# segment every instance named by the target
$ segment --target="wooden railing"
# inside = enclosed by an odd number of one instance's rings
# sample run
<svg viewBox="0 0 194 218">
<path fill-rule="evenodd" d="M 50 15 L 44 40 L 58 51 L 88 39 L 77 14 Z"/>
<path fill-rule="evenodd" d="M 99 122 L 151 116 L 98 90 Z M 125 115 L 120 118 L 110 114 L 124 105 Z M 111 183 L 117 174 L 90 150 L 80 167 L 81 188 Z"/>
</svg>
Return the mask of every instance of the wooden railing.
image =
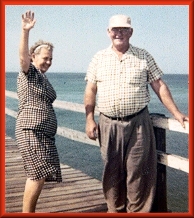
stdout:
<svg viewBox="0 0 194 218">
<path fill-rule="evenodd" d="M 189 173 L 189 159 L 177 155 L 166 153 L 166 130 L 174 131 L 182 133 L 189 134 L 189 123 L 185 121 L 185 128 L 182 127 L 180 123 L 176 120 L 165 116 L 161 114 L 150 114 L 153 123 L 156 140 L 157 158 L 158 164 L 157 187 L 155 200 L 154 204 L 153 211 L 163 212 L 167 212 L 167 201 L 166 178 L 166 166 Z M 99 146 L 98 141 L 94 141 L 89 139 L 85 133 L 65 127 L 58 127 L 57 132 L 58 135 L 74 140 L 96 146 Z M 72 111 L 78 112 L 85 113 L 84 105 L 82 104 L 74 103 L 63 101 L 56 100 L 53 105 L 56 108 Z M 6 89 L 5 94 L 6 96 L 11 98 L 18 99 L 16 92 L 7 91 Z M 10 116 L 16 118 L 17 112 L 7 108 L 5 108 L 5 113 Z M 99 113 L 97 106 L 95 110 L 95 114 L 97 117 Z"/>
</svg>

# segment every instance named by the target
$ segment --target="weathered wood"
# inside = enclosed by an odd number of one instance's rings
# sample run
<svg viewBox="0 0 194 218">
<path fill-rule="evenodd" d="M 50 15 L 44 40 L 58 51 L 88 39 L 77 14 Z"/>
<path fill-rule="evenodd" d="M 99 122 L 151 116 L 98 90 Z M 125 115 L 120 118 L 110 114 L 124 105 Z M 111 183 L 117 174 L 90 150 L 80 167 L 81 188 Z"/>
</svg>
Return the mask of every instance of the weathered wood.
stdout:
<svg viewBox="0 0 194 218">
<path fill-rule="evenodd" d="M 68 170 L 68 175 L 66 179 L 66 185 L 64 188 L 63 183 L 57 186 L 52 184 L 46 184 L 44 191 L 42 192 L 43 197 L 38 200 L 43 204 L 39 204 L 37 209 L 43 211 L 68 212 L 74 212 L 105 211 L 106 204 L 102 202 L 102 196 L 101 181 L 96 187 L 96 180 L 86 175 L 79 171 L 70 168 L 69 166 L 61 165 L 63 173 Z M 189 162 L 188 158 L 184 158 L 173 154 L 166 154 L 166 130 L 174 131 L 189 134 L 189 123 L 185 121 L 185 127 L 184 129 L 177 120 L 163 116 L 160 114 L 150 114 L 154 128 L 156 140 L 157 158 L 158 163 L 157 168 L 158 169 L 156 194 L 152 211 L 155 212 L 167 212 L 167 198 L 166 175 L 166 166 L 170 167 L 189 173 Z M 17 169 L 17 165 L 14 166 L 16 160 L 21 161 L 11 142 L 7 138 L 6 159 L 6 185 L 10 188 L 6 190 L 7 201 L 10 205 L 10 210 L 14 210 L 18 213 L 20 204 L 15 202 L 15 197 L 20 198 L 20 203 L 23 193 L 23 189 L 25 181 L 25 177 L 22 173 L 22 169 Z M 99 146 L 98 141 L 89 140 L 85 133 L 64 127 L 58 127 L 57 132 L 58 135 L 74 140 L 92 145 Z M 54 107 L 84 113 L 84 105 L 69 102 L 59 101 L 55 100 Z M 17 112 L 6 108 L 5 113 L 16 118 Z M 17 99 L 17 94 L 6 90 L 6 96 L 8 96 Z M 19 173 L 21 175 L 18 183 L 18 181 L 13 184 Z M 95 110 L 95 115 L 99 114 L 97 107 Z M 48 200 L 48 196 L 52 196 L 51 201 Z M 69 199 L 69 195 L 74 198 Z M 23 183 L 19 182 L 23 179 Z M 92 198 L 95 194 L 96 198 Z M 71 188 L 73 184 L 74 189 Z M 47 193 L 48 190 L 52 192 Z M 58 200 L 58 198 L 62 199 L 64 200 Z"/>
<path fill-rule="evenodd" d="M 183 157 L 171 154 L 165 154 L 165 153 L 158 150 L 157 152 L 158 158 L 158 162 L 162 164 L 188 173 L 189 171 L 189 162 L 188 158 L 183 158 Z M 58 127 L 57 130 L 57 134 L 61 136 L 65 137 L 69 139 L 84 143 L 96 146 L 99 146 L 99 144 L 98 140 L 94 141 L 95 140 L 90 140 L 85 133 L 65 127 Z M 159 123 L 154 121 L 159 119 L 161 122 L 161 117 L 160 115 L 156 114 L 150 114 L 151 118 L 155 123 L 153 123 L 155 128 L 159 127 L 155 124 Z M 5 109 L 6 114 L 15 118 L 16 118 L 17 114 L 16 112 L 10 109 L 6 108 Z M 188 131 L 188 129 L 187 127 L 184 133 Z M 166 119 L 165 116 L 163 119 L 164 119 L 166 123 Z M 163 124 L 159 126 L 165 126 Z M 178 121 L 174 121 L 177 123 L 178 123 Z M 171 128 L 171 126 L 167 127 L 170 128 Z M 181 126 L 180 129 L 182 128 L 183 129 Z"/>
<path fill-rule="evenodd" d="M 161 116 L 161 114 L 156 114 L 152 113 L 154 114 L 150 114 L 150 116 L 152 120 L 154 126 L 160 128 L 173 131 L 184 133 L 189 133 L 189 122 L 185 121 L 184 124 L 185 122 L 185 128 L 183 128 L 181 124 L 176 120 L 171 118 Z"/>
<path fill-rule="evenodd" d="M 160 163 L 164 165 L 169 166 L 172 168 L 183 171 L 184 172 L 189 173 L 189 162 L 188 158 L 181 157 L 177 155 L 166 153 L 161 151 L 157 151 L 157 159 L 158 163 Z"/>
<path fill-rule="evenodd" d="M 157 127 L 170 130 L 173 131 L 185 133 L 189 134 L 189 122 L 185 121 L 185 128 L 182 127 L 180 123 L 176 120 L 171 118 L 165 117 L 161 117 L 160 114 L 150 114 L 152 121 L 154 126 Z M 75 103 L 63 101 L 55 100 L 53 104 L 54 107 L 66 110 L 74 111 L 78 112 L 85 113 L 84 105 L 82 104 Z M 12 98 L 18 99 L 17 94 L 18 93 L 6 90 L 5 91 L 5 95 Z M 95 109 L 95 115 L 99 115 L 99 112 L 97 106 Z"/>
<path fill-rule="evenodd" d="M 156 193 L 153 206 L 153 212 L 167 212 L 167 192 L 166 173 L 166 166 L 159 163 L 157 165 L 157 180 Z M 161 128 L 154 127 L 154 131 L 156 142 L 156 149 L 161 151 L 166 152 L 166 130 Z"/>
<path fill-rule="evenodd" d="M 53 104 L 54 107 L 61 109 L 73 111 L 78 112 L 85 113 L 85 108 L 83 104 L 74 103 L 65 101 L 55 100 Z M 6 90 L 5 91 L 5 95 L 8 97 L 15 98 L 13 99 L 18 99 L 17 93 L 15 92 L 10 91 Z M 96 108 L 96 115 L 100 114 L 99 113 L 97 107 Z"/>
<path fill-rule="evenodd" d="M 102 185 L 100 181 L 85 174 L 79 170 L 74 169 L 67 165 L 61 164 L 61 166 L 63 181 L 62 183 L 46 183 L 39 198 L 36 212 L 52 213 L 61 212 L 106 212 L 107 209 L 102 190 Z M 15 140 L 11 139 L 10 137 L 6 137 L 6 147 L 5 170 L 6 185 L 5 196 L 5 209 L 6 213 L 12 213 L 21 212 L 23 194 L 26 178 L 24 174 L 22 160 L 19 152 L 17 148 Z"/>
</svg>

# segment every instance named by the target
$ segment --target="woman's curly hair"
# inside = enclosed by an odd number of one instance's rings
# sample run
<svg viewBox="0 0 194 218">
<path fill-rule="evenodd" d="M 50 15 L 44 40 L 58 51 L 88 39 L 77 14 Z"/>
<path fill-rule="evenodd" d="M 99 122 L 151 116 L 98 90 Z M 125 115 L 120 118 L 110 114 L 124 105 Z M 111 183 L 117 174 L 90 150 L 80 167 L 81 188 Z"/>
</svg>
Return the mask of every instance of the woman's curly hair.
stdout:
<svg viewBox="0 0 194 218">
<path fill-rule="evenodd" d="M 52 43 L 41 40 L 37 41 L 33 46 L 32 45 L 29 51 L 30 55 L 34 54 L 32 53 L 37 53 L 38 54 L 39 53 L 41 48 L 43 47 L 40 46 L 45 45 L 47 49 L 53 51 L 54 46 L 53 45 Z M 39 46 L 40 48 L 38 48 Z"/>
</svg>

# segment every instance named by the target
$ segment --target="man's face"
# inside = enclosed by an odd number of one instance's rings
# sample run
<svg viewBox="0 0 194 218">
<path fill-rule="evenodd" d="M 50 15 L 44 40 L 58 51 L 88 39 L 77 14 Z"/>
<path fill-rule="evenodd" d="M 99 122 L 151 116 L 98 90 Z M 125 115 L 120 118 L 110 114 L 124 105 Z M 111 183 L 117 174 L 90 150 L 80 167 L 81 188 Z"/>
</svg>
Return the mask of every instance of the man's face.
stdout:
<svg viewBox="0 0 194 218">
<path fill-rule="evenodd" d="M 132 28 L 124 27 L 114 27 L 110 29 L 108 29 L 108 34 L 112 41 L 113 45 L 117 46 L 118 45 L 128 45 L 129 41 L 130 36 L 131 37 L 133 30 Z"/>
</svg>

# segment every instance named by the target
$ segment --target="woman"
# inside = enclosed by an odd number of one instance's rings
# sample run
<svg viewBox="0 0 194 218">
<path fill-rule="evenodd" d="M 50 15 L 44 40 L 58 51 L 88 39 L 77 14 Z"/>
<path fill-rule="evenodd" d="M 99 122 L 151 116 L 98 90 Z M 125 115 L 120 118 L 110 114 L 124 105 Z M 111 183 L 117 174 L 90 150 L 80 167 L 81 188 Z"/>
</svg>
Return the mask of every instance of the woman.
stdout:
<svg viewBox="0 0 194 218">
<path fill-rule="evenodd" d="M 27 176 L 23 199 L 23 212 L 35 212 L 37 202 L 45 181 L 51 181 L 62 182 L 60 164 L 57 149 L 55 143 L 55 136 L 57 128 L 57 122 L 55 113 L 52 104 L 56 97 L 56 93 L 44 74 L 48 70 L 52 63 L 52 56 L 53 46 L 50 42 L 39 41 L 32 46 L 29 53 L 28 43 L 30 30 L 35 26 L 34 12 L 28 11 L 22 16 L 22 30 L 19 51 L 20 64 L 21 70 L 19 73 L 17 83 L 17 87 L 19 103 L 18 115 L 16 125 L 16 138 L 18 145 L 18 147 L 21 153 L 24 165 L 24 169 Z"/>
</svg>

